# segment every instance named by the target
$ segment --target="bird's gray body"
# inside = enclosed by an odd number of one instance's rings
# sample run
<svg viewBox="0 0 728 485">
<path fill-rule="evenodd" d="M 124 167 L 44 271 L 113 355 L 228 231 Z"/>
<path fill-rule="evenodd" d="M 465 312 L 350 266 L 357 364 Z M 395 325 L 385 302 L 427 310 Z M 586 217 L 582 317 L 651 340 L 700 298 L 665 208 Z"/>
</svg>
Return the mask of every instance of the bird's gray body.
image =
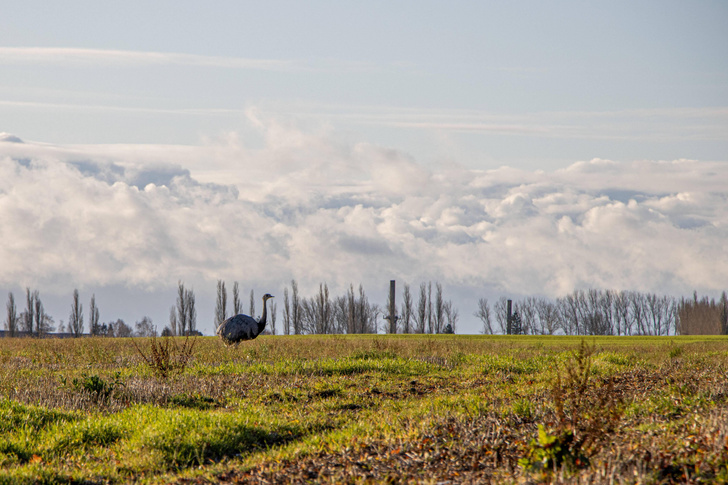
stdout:
<svg viewBox="0 0 728 485">
<path fill-rule="evenodd" d="M 224 321 L 219 327 L 216 334 L 223 339 L 226 343 L 234 343 L 246 340 L 251 340 L 257 337 L 259 333 L 258 331 L 259 323 L 253 318 L 247 315 L 242 314 L 238 314 Z"/>
<path fill-rule="evenodd" d="M 239 342 L 254 339 L 265 330 L 267 314 L 266 302 L 270 298 L 274 298 L 269 294 L 263 295 L 263 312 L 259 321 L 247 315 L 241 314 L 236 315 L 222 322 L 218 328 L 216 334 L 227 344 L 235 344 Z"/>
</svg>

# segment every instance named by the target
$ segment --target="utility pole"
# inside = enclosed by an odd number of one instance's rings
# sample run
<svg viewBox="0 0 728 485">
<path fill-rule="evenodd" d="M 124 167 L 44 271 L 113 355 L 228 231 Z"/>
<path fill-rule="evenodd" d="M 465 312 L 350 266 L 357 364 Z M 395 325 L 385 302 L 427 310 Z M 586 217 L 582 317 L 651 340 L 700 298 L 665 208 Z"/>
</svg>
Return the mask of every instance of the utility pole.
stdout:
<svg viewBox="0 0 728 485">
<path fill-rule="evenodd" d="M 396 284 L 395 280 L 390 280 L 390 285 L 389 302 L 388 300 L 389 308 L 389 314 L 384 319 L 389 321 L 389 333 L 396 333 L 397 326 L 397 322 L 399 318 L 396 314 L 396 301 L 395 303 L 396 294 L 395 287 L 396 289 Z"/>
<path fill-rule="evenodd" d="M 507 302 L 507 333 L 509 336 L 512 332 L 512 300 L 508 299 Z"/>
</svg>

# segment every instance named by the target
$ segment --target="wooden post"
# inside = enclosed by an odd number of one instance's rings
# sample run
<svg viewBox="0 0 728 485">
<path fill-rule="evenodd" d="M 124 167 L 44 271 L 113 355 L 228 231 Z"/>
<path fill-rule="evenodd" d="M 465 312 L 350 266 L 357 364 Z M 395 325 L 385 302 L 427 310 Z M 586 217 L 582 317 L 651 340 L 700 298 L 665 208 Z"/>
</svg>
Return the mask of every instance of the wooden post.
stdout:
<svg viewBox="0 0 728 485">
<path fill-rule="evenodd" d="M 397 318 L 396 314 L 396 301 L 395 303 L 396 294 L 395 287 L 396 289 L 396 284 L 395 280 L 390 280 L 389 307 L 389 314 L 386 318 L 389 322 L 389 333 L 396 333 L 398 316 Z"/>
<path fill-rule="evenodd" d="M 507 302 L 507 333 L 509 336 L 512 332 L 512 300 L 508 299 Z"/>
</svg>

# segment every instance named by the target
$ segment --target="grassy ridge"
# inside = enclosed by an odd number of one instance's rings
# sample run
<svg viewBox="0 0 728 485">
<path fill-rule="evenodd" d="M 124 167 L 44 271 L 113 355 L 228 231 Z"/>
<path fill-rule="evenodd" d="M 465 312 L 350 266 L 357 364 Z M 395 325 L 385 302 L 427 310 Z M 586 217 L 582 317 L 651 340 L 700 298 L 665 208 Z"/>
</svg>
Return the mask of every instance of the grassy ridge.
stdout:
<svg viewBox="0 0 728 485">
<path fill-rule="evenodd" d="M 587 479 L 604 483 L 612 477 L 645 482 L 728 479 L 728 412 L 728 339 L 717 337 L 605 337 L 585 339 L 594 350 L 582 375 L 574 358 L 584 340 L 573 337 L 411 336 L 337 336 L 263 337 L 231 349 L 213 338 L 199 338 L 192 363 L 181 374 L 165 380 L 156 376 L 128 339 L 35 340 L 0 339 L 0 482 L 167 482 L 181 479 L 299 481 L 319 482 L 408 480 L 499 481 L 526 479 L 565 482 Z"/>
</svg>

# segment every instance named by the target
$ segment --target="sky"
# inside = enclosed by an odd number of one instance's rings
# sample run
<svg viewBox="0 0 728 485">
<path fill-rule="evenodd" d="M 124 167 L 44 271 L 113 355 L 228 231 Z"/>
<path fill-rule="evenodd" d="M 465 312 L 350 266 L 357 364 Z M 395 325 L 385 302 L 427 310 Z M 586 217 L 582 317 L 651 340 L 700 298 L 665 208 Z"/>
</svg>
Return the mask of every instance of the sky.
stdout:
<svg viewBox="0 0 728 485">
<path fill-rule="evenodd" d="M 130 1 L 0 2 L 0 272 L 0 292 L 22 300 L 25 288 L 37 289 L 55 322 L 67 321 L 75 287 L 86 305 L 94 293 L 104 322 L 122 318 L 129 324 L 149 315 L 160 329 L 166 324 L 178 281 L 196 290 L 199 329 L 211 335 L 216 280 L 239 281 L 246 303 L 248 292 L 276 294 L 280 312 L 284 287 L 296 278 L 304 296 L 312 296 L 323 281 L 335 296 L 361 283 L 373 302 L 384 306 L 390 279 L 417 288 L 422 281 L 439 281 L 459 312 L 459 332 L 476 333 L 482 327 L 473 315 L 479 298 L 539 296 L 557 298 L 578 289 L 599 288 L 687 296 L 695 291 L 715 298 L 728 286 L 728 3 L 722 1 L 506 2 L 251 2 Z"/>
</svg>

